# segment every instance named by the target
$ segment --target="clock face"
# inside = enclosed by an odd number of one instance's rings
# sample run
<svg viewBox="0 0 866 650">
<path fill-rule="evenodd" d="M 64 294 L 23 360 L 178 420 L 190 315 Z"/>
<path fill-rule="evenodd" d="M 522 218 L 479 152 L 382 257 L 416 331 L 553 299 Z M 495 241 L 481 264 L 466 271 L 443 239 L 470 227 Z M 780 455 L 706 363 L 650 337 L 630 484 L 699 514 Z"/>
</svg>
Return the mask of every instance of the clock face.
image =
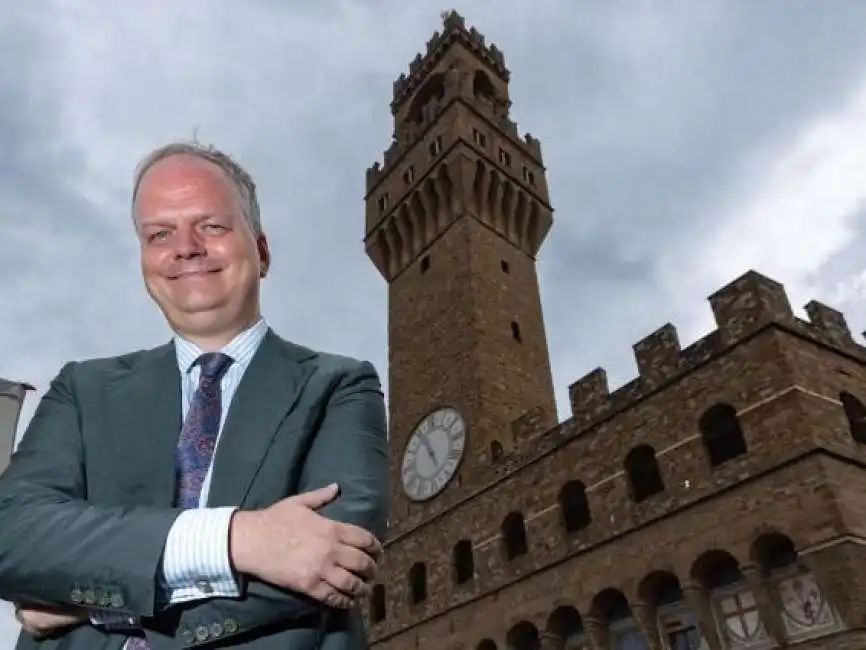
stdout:
<svg viewBox="0 0 866 650">
<path fill-rule="evenodd" d="M 457 410 L 449 406 L 430 413 L 417 426 L 410 437 L 404 452 L 402 467 L 402 480 L 404 489 L 408 497 L 419 502 L 429 499 L 443 490 L 456 471 L 462 458 L 465 446 L 466 430 L 466 423 Z"/>
</svg>

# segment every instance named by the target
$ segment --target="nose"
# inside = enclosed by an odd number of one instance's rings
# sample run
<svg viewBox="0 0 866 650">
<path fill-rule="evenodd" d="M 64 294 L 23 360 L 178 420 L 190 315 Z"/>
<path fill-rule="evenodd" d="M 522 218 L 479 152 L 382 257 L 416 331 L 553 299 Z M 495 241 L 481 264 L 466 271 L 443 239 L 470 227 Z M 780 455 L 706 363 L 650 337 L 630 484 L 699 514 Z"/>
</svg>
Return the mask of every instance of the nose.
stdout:
<svg viewBox="0 0 866 650">
<path fill-rule="evenodd" d="M 174 252 L 177 259 L 185 259 L 194 258 L 206 254 L 206 248 L 201 238 L 195 229 L 191 228 L 178 229 L 174 238 Z"/>
</svg>

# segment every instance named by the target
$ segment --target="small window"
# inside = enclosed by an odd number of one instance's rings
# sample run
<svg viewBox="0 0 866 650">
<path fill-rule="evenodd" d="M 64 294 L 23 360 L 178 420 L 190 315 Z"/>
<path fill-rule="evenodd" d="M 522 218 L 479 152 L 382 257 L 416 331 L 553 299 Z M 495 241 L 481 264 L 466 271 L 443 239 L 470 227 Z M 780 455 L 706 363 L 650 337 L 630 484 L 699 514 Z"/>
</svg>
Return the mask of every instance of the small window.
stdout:
<svg viewBox="0 0 866 650">
<path fill-rule="evenodd" d="M 840 399 L 848 425 L 849 431 L 853 440 L 858 443 L 862 444 L 866 443 L 866 406 L 858 399 L 850 393 L 843 391 L 840 395 Z"/>
<path fill-rule="evenodd" d="M 414 165 L 410 165 L 404 172 L 403 176 L 404 182 L 408 185 L 415 181 L 416 174 Z"/>
<path fill-rule="evenodd" d="M 524 181 L 528 183 L 531 186 L 535 186 L 535 179 L 534 174 L 532 170 L 525 166 L 523 168 L 523 177 Z"/>
<path fill-rule="evenodd" d="M 390 198 L 388 193 L 386 192 L 379 198 L 378 203 L 380 212 L 385 212 L 389 208 L 390 202 Z"/>
<path fill-rule="evenodd" d="M 421 273 L 426 273 L 430 266 L 430 261 L 429 256 L 424 256 L 420 261 L 420 267 Z"/>
<path fill-rule="evenodd" d="M 373 587 L 371 602 L 371 618 L 373 623 L 378 623 L 385 619 L 386 614 L 385 590 L 383 585 L 378 584 Z"/>
<path fill-rule="evenodd" d="M 486 135 L 482 133 L 477 129 L 473 129 L 473 139 L 476 145 L 482 147 L 486 147 L 487 142 L 486 139 Z"/>
<path fill-rule="evenodd" d="M 648 445 L 642 444 L 632 449 L 625 458 L 624 467 L 628 480 L 632 498 L 637 504 L 653 496 L 665 492 L 665 486 L 661 474 L 654 449 Z"/>
<path fill-rule="evenodd" d="M 465 539 L 460 541 L 453 547 L 452 556 L 453 554 L 454 577 L 456 584 L 464 584 L 470 581 L 474 578 L 475 571 L 473 549 L 470 541 Z"/>
<path fill-rule="evenodd" d="M 502 259 L 501 264 L 501 268 L 502 272 L 508 274 L 510 270 L 510 266 L 508 262 Z"/>
<path fill-rule="evenodd" d="M 513 339 L 519 343 L 523 342 L 522 341 L 522 336 L 519 324 L 515 321 L 511 321 L 511 327 L 512 335 Z"/>
<path fill-rule="evenodd" d="M 747 454 L 748 448 L 741 425 L 734 407 L 725 403 L 718 403 L 706 410 L 699 419 L 699 426 L 702 439 L 710 464 L 713 468 L 718 467 L 729 461 Z"/>
<path fill-rule="evenodd" d="M 430 153 L 431 157 L 435 157 L 439 155 L 442 151 L 442 140 L 441 136 L 436 136 L 430 143 L 428 148 Z"/>
<path fill-rule="evenodd" d="M 591 518 L 585 486 L 582 482 L 574 480 L 564 484 L 559 493 L 559 504 L 564 527 L 567 533 L 575 533 L 587 527 L 591 522 Z"/>
<path fill-rule="evenodd" d="M 499 163 L 509 168 L 511 164 L 511 156 L 508 152 L 501 148 L 499 150 Z"/>
<path fill-rule="evenodd" d="M 524 518 L 522 514 L 518 512 L 512 512 L 507 515 L 502 524 L 500 529 L 503 541 L 506 560 L 510 561 L 515 559 L 528 553 L 528 542 Z"/>
<path fill-rule="evenodd" d="M 411 604 L 416 605 L 426 600 L 428 595 L 426 565 L 421 562 L 417 562 L 411 568 L 409 574 L 410 598 Z"/>
</svg>

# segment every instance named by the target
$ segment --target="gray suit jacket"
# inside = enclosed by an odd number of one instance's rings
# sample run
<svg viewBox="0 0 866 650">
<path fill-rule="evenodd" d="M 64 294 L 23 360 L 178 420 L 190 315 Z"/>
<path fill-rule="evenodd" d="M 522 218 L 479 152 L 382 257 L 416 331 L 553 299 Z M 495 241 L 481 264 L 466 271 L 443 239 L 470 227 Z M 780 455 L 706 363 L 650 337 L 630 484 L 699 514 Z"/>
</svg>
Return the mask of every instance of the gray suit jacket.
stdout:
<svg viewBox="0 0 866 650">
<path fill-rule="evenodd" d="M 66 364 L 43 398 L 8 469 L 0 476 L 0 599 L 24 603 L 81 605 L 106 608 L 141 616 L 152 650 L 172 650 L 191 647 L 247 648 L 262 650 L 361 650 L 367 646 L 360 611 L 333 611 L 307 598 L 252 579 L 244 580 L 241 599 L 215 599 L 179 606 L 162 605 L 156 581 L 167 532 L 180 511 L 172 507 L 175 481 L 173 455 L 181 425 L 181 388 L 173 345 L 168 345 L 119 357 Z M 385 532 L 389 489 L 385 407 L 379 379 L 371 363 L 311 351 L 290 343 L 269 331 L 247 370 L 231 404 L 215 458 L 208 505 L 259 509 L 290 495 L 339 482 L 341 495 L 321 511 L 325 516 L 364 527 L 381 539 Z M 82 625 L 40 642 L 22 632 L 17 650 L 119 650 L 125 635 Z"/>
</svg>

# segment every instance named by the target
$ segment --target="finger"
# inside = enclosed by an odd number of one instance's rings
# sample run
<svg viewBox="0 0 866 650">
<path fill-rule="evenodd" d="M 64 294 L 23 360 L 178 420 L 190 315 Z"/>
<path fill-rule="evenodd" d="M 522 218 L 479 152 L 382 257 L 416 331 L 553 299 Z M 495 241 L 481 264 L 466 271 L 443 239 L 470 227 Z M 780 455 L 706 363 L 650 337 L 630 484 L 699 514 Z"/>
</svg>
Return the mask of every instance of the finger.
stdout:
<svg viewBox="0 0 866 650">
<path fill-rule="evenodd" d="M 350 609 L 353 603 L 352 599 L 338 592 L 334 591 L 329 594 L 328 598 L 324 602 L 329 606 L 340 609 Z"/>
<path fill-rule="evenodd" d="M 327 570 L 323 576 L 326 583 L 332 588 L 352 600 L 366 596 L 368 589 L 368 585 L 358 576 L 338 566 L 332 566 Z"/>
<path fill-rule="evenodd" d="M 312 509 L 318 509 L 335 499 L 339 492 L 339 487 L 335 482 L 330 485 L 308 492 L 295 495 L 289 498 L 292 502 L 306 507 Z"/>
<path fill-rule="evenodd" d="M 331 607 L 342 609 L 349 609 L 353 603 L 353 599 L 339 591 L 326 582 L 322 582 L 317 588 L 310 593 L 313 598 Z"/>
<path fill-rule="evenodd" d="M 382 554 L 383 550 L 381 544 L 377 538 L 368 531 L 356 526 L 348 524 L 337 524 L 337 540 L 344 544 L 362 550 L 372 557 L 377 558 Z"/>
<path fill-rule="evenodd" d="M 335 565 L 357 576 L 366 582 L 372 581 L 376 574 L 377 570 L 377 566 L 374 560 L 364 552 L 355 548 L 347 546 L 337 547 L 334 553 L 334 561 Z"/>
</svg>

